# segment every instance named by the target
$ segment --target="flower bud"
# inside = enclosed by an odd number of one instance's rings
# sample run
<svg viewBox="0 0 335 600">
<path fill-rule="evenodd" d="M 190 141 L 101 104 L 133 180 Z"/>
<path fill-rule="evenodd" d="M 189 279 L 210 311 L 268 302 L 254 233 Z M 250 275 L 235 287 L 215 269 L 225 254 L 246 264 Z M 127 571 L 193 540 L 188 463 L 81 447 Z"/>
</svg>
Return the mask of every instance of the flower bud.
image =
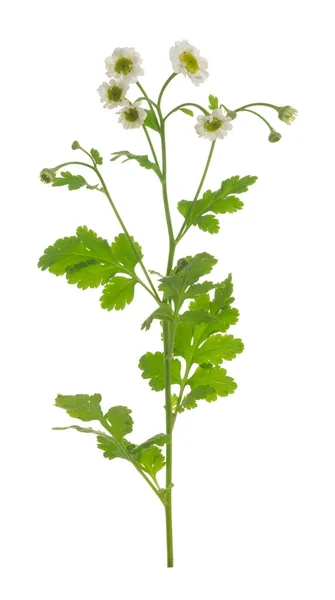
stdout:
<svg viewBox="0 0 335 600">
<path fill-rule="evenodd" d="M 278 115 L 279 119 L 286 123 L 286 124 L 291 125 L 294 121 L 298 115 L 298 111 L 295 109 L 289 106 L 283 106 L 285 107 L 280 107 L 276 110 L 278 110 Z"/>
<path fill-rule="evenodd" d="M 271 131 L 268 138 L 269 142 L 273 143 L 277 142 L 281 139 L 281 135 L 280 133 L 275 131 L 276 130 L 271 130 Z"/>
<path fill-rule="evenodd" d="M 40 180 L 44 183 L 49 184 L 54 182 L 56 176 L 56 172 L 54 169 L 44 168 L 40 173 Z"/>
<path fill-rule="evenodd" d="M 80 149 L 80 145 L 78 141 L 74 141 L 72 144 L 71 148 L 74 150 L 79 149 Z"/>
<path fill-rule="evenodd" d="M 184 268 L 186 267 L 189 262 L 187 258 L 182 258 L 177 261 L 176 272 L 178 272 Z"/>
<path fill-rule="evenodd" d="M 233 120 L 237 117 L 237 113 L 236 112 L 231 110 L 227 110 L 226 112 L 226 116 L 230 118 L 232 120 Z"/>
</svg>

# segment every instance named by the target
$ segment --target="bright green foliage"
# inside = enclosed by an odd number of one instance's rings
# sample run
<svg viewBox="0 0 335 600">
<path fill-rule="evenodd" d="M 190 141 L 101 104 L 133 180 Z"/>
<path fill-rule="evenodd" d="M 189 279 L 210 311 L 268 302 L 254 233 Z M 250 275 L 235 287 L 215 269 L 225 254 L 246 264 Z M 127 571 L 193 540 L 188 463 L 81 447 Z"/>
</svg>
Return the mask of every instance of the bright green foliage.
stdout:
<svg viewBox="0 0 335 600">
<path fill-rule="evenodd" d="M 134 297 L 134 288 L 136 284 L 136 279 L 132 278 L 117 276 L 112 279 L 104 288 L 100 300 L 102 308 L 106 309 L 109 311 L 113 309 L 118 310 L 123 310 L 127 304 L 131 303 Z"/>
<path fill-rule="evenodd" d="M 220 286 L 222 284 L 212 284 L 214 283 L 207 281 L 201 282 L 203 283 L 191 285 L 187 290 L 186 295 L 185 293 L 185 298 L 196 298 L 197 296 L 205 294 L 213 289 L 214 289 Z"/>
<path fill-rule="evenodd" d="M 149 330 L 154 319 L 155 320 L 156 319 L 162 321 L 172 321 L 173 317 L 173 315 L 171 307 L 169 304 L 162 303 L 143 323 L 141 327 L 141 329 Z"/>
<path fill-rule="evenodd" d="M 187 257 L 177 262 L 182 265 L 176 269 L 173 275 L 162 277 L 159 289 L 163 291 L 167 297 L 172 297 L 176 304 L 178 304 L 184 300 L 187 287 L 197 282 L 199 278 L 210 273 L 217 261 L 214 257 L 209 254 L 204 252 L 196 255 L 193 257 Z"/>
<path fill-rule="evenodd" d="M 69 191 L 76 190 L 82 187 L 86 187 L 88 189 L 97 189 L 98 185 L 93 186 L 89 185 L 83 176 L 79 175 L 73 175 L 68 171 L 61 172 L 61 177 L 56 177 L 52 184 L 53 187 L 68 186 Z"/>
<path fill-rule="evenodd" d="M 65 409 L 70 416 L 87 422 L 89 421 L 96 420 L 100 421 L 103 417 L 100 405 L 102 399 L 100 394 L 89 395 L 81 394 L 76 395 L 58 395 L 55 401 L 55 406 Z"/>
<path fill-rule="evenodd" d="M 92 148 L 90 153 L 93 159 L 97 166 L 98 165 L 102 165 L 103 163 L 103 159 L 100 154 L 99 151 L 93 148 Z"/>
<path fill-rule="evenodd" d="M 243 202 L 234 194 L 240 194 L 246 192 L 249 186 L 253 184 L 258 178 L 254 176 L 246 176 L 242 178 L 238 176 L 234 176 L 222 182 L 219 190 L 213 192 L 210 190 L 206 191 L 200 199 L 195 202 L 183 200 L 178 203 L 178 210 L 184 217 L 188 219 L 188 228 L 192 225 L 197 226 L 204 231 L 216 234 L 219 230 L 219 222 L 217 218 L 206 213 L 222 214 L 235 212 L 243 207 Z"/>
<path fill-rule="evenodd" d="M 87 428 L 76 425 L 70 425 L 72 426 L 62 427 L 54 427 L 51 429 L 56 430 L 64 430 L 73 429 L 79 432 L 85 433 L 89 433 L 97 435 L 105 435 L 105 433 L 104 432 L 99 430 L 95 430 L 89 427 Z"/>
<path fill-rule="evenodd" d="M 223 359 L 229 361 L 237 357 L 235 356 L 242 352 L 244 347 L 242 340 L 235 338 L 231 335 L 225 335 L 217 334 L 209 337 L 196 351 L 192 360 L 199 365 L 206 362 L 210 362 L 216 365 L 221 364 Z"/>
<path fill-rule="evenodd" d="M 136 160 L 140 166 L 149 169 L 153 170 L 161 180 L 161 175 L 159 167 L 156 164 L 149 160 L 148 155 L 136 155 L 129 152 L 130 151 L 124 151 L 112 152 L 113 159 L 112 157 L 111 161 L 114 161 L 121 157 L 125 156 L 127 158 L 121 162 L 126 162 L 130 160 Z"/>
<path fill-rule="evenodd" d="M 190 322 L 185 322 L 179 321 L 176 330 L 174 344 L 174 355 L 179 356 L 187 360 L 192 352 L 191 344 L 193 335 L 193 328 Z"/>
<path fill-rule="evenodd" d="M 211 401 L 217 398 L 214 388 L 208 385 L 201 385 L 196 387 L 189 392 L 184 398 L 181 405 L 178 410 L 178 412 L 183 412 L 184 409 L 191 409 L 197 407 L 197 401 L 203 399 Z"/>
<path fill-rule="evenodd" d="M 103 456 L 111 460 L 115 458 L 121 458 L 129 460 L 126 450 L 111 437 L 106 435 L 102 436 L 97 436 L 98 448 L 103 451 Z"/>
<path fill-rule="evenodd" d="M 142 356 L 139 362 L 139 368 L 143 371 L 142 376 L 145 379 L 149 379 L 149 384 L 154 391 L 159 391 L 163 390 L 165 386 L 164 379 L 164 358 L 162 352 L 153 353 L 149 352 Z M 181 380 L 180 376 L 181 364 L 178 359 L 172 359 L 171 364 L 171 384 L 179 384 Z"/>
<path fill-rule="evenodd" d="M 159 447 L 154 445 L 150 447 L 145 449 L 144 449 L 138 461 L 143 470 L 149 474 L 155 480 L 156 475 L 165 465 L 165 459 Z"/>
<path fill-rule="evenodd" d="M 213 215 L 209 214 L 208 214 L 198 217 L 197 222 L 198 227 L 203 231 L 208 232 L 212 234 L 218 233 L 220 226 L 219 220 Z"/>
<path fill-rule="evenodd" d="M 182 321 L 186 321 L 192 325 L 198 325 L 204 323 L 215 322 L 213 323 L 221 322 L 218 318 L 201 309 L 202 310 L 191 310 L 187 311 L 180 315 L 179 320 Z"/>
<path fill-rule="evenodd" d="M 215 95 L 210 94 L 208 99 L 209 101 L 209 108 L 210 110 L 214 110 L 218 108 L 219 106 L 219 102 L 218 97 L 214 96 Z"/>
<path fill-rule="evenodd" d="M 166 444 L 170 439 L 170 436 L 166 434 L 162 433 L 160 433 L 150 438 L 144 442 L 134 447 L 132 451 L 132 455 L 136 456 L 140 456 L 143 451 L 153 446 L 154 445 L 162 446 Z"/>
<path fill-rule="evenodd" d="M 127 237 L 124 233 L 120 233 L 114 240 L 111 246 L 111 250 L 114 257 L 119 264 L 123 265 L 124 269 L 124 272 L 130 273 L 134 273 L 135 266 L 138 264 L 139 260 L 143 258 L 143 254 L 140 245 L 131 238 L 134 243 L 136 250 L 136 254 Z"/>
<path fill-rule="evenodd" d="M 155 112 L 151 109 L 146 109 L 147 114 L 146 118 L 144 122 L 144 126 L 150 128 L 155 131 L 159 132 L 160 131 L 160 127 L 156 117 Z"/>
<path fill-rule="evenodd" d="M 77 228 L 76 235 L 57 240 L 53 245 L 47 248 L 37 264 L 43 270 L 47 269 L 55 275 L 66 275 L 67 281 L 71 284 L 76 284 L 80 289 L 94 288 L 105 285 L 101 299 L 101 305 L 108 310 L 114 308 L 118 310 L 122 309 L 131 302 L 134 296 L 134 287 L 137 282 L 135 268 L 142 256 L 141 247 L 131 238 L 135 251 L 127 236 L 123 233 L 119 234 L 111 245 L 104 239 L 99 237 L 85 226 Z M 129 275 L 131 277 L 114 277 L 118 273 Z"/>
<path fill-rule="evenodd" d="M 137 260 L 125 234 L 118 235 L 111 247 L 106 240 L 97 236 L 97 234 L 85 226 L 81 226 L 76 229 L 76 236 L 66 237 L 58 240 L 46 249 L 39 260 L 38 265 L 42 270 L 47 270 L 56 275 L 66 275 L 69 283 L 77 283 L 78 287 L 85 289 L 89 287 L 97 287 L 105 283 L 111 277 L 117 273 L 124 273 L 133 274 Z M 127 258 L 127 266 L 120 263 L 114 253 L 120 246 L 126 254 L 132 256 L 131 266 Z M 135 243 L 140 256 L 141 252 L 139 245 Z"/>
<path fill-rule="evenodd" d="M 181 108 L 180 107 L 180 111 L 189 116 L 192 116 L 193 118 L 194 114 L 193 111 L 187 108 L 183 108 L 185 107 Z"/>
<path fill-rule="evenodd" d="M 188 385 L 194 390 L 200 386 L 209 386 L 215 390 L 215 394 L 210 394 L 204 399 L 211 401 L 216 399 L 215 395 L 223 397 L 233 393 L 236 389 L 237 385 L 231 377 L 227 376 L 227 371 L 223 368 L 218 366 L 205 368 L 200 365 L 188 381 Z"/>
<path fill-rule="evenodd" d="M 133 420 L 131 416 L 130 417 L 131 410 L 124 406 L 112 406 L 108 411 L 105 416 L 105 418 L 111 426 L 111 432 L 113 436 L 117 441 L 121 441 L 125 436 L 132 432 L 133 426 Z"/>
</svg>

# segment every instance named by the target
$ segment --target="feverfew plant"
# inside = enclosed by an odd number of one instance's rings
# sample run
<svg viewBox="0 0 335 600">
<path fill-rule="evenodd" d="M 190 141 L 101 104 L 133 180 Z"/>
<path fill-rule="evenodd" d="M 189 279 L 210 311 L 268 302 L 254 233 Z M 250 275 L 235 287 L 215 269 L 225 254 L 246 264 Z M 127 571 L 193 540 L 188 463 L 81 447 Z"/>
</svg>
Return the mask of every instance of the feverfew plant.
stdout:
<svg viewBox="0 0 335 600">
<path fill-rule="evenodd" d="M 132 48 L 116 48 L 105 62 L 109 81 L 101 84 L 98 90 L 104 108 L 115 110 L 119 121 L 125 129 L 142 128 L 151 154 L 136 155 L 127 150 L 112 152 L 111 161 L 119 159 L 134 160 L 158 178 L 162 192 L 162 207 L 165 213 L 169 245 L 166 269 L 163 274 L 148 269 L 139 244 L 131 235 L 118 210 L 100 170 L 103 160 L 97 149 L 86 150 L 75 140 L 71 149 L 82 151 L 86 160 L 70 161 L 40 171 L 41 182 L 76 190 L 85 187 L 103 194 L 110 204 L 121 230 L 111 244 L 86 226 L 79 226 L 74 235 L 60 239 L 46 249 L 37 266 L 58 276 L 63 274 L 69 283 L 82 289 L 102 287 L 100 302 L 104 310 L 122 310 L 133 301 L 136 286 L 140 285 L 145 289 L 153 306 L 151 313 L 142 325 L 142 330 L 148 330 L 157 320 L 161 327 L 162 349 L 144 354 L 138 361 L 142 376 L 156 393 L 164 391 L 166 430 L 140 443 L 128 439 L 133 429 L 131 410 L 123 405 L 113 406 L 106 411 L 101 408 L 101 394 L 58 395 L 54 404 L 66 411 L 69 416 L 82 422 L 97 422 L 94 428 L 77 424 L 53 429 L 73 429 L 96 436 L 98 447 L 109 461 L 118 458 L 129 461 L 150 488 L 164 508 L 166 521 L 167 567 L 173 567 L 172 510 L 172 466 L 173 428 L 179 415 L 197 407 L 199 401 L 213 402 L 234 392 L 237 385 L 224 366 L 244 350 L 242 340 L 227 332 L 238 320 L 239 312 L 234 306 L 232 275 L 216 283 L 207 279 L 218 259 L 204 251 L 174 260 L 178 244 L 193 226 L 209 234 L 218 234 L 220 227 L 219 216 L 236 212 L 244 206 L 240 198 L 256 180 L 255 176 L 233 176 L 221 182 L 218 189 L 202 191 L 217 140 L 223 139 L 232 129 L 232 122 L 244 111 L 259 117 L 269 128 L 269 142 L 277 142 L 282 137 L 254 107 L 273 107 L 282 122 L 291 125 L 298 112 L 289 106 L 282 107 L 263 102 L 255 102 L 230 110 L 215 95 L 209 95 L 209 107 L 191 102 L 183 102 L 166 112 L 162 105 L 164 93 L 168 85 L 181 73 L 197 86 L 206 81 L 208 64 L 196 48 L 186 41 L 176 42 L 169 52 L 173 71 L 162 87 L 156 101 L 149 97 L 138 79 L 143 73 L 141 56 Z M 179 201 L 178 208 L 183 221 L 177 234 L 172 222 L 168 194 L 165 132 L 170 118 L 179 110 L 193 118 L 195 108 L 198 113 L 195 130 L 199 137 L 209 140 L 209 154 L 196 191 L 192 199 Z M 69 166 L 80 167 L 90 176 L 89 181 L 82 175 L 68 170 Z M 132 93 L 138 88 L 141 95 L 133 101 L 127 96 L 132 85 Z M 164 484 L 161 478 L 164 469 L 166 474 Z"/>
</svg>

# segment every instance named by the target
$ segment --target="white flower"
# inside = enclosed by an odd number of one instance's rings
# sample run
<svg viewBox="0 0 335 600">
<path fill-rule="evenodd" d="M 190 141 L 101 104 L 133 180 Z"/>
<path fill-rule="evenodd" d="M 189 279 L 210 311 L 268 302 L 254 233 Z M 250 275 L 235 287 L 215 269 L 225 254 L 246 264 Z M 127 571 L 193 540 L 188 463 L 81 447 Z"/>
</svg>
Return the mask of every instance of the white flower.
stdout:
<svg viewBox="0 0 335 600">
<path fill-rule="evenodd" d="M 141 66 L 142 60 L 140 56 L 137 52 L 136 53 L 134 48 L 116 48 L 111 55 L 105 59 L 107 74 L 109 77 L 113 77 L 118 80 L 122 79 L 128 83 L 136 82 L 139 76 L 145 74 Z"/>
<path fill-rule="evenodd" d="M 118 121 L 122 124 L 125 129 L 131 129 L 140 128 L 143 124 L 145 120 L 147 115 L 146 110 L 140 107 L 140 102 L 136 102 L 133 104 L 129 103 L 121 109 L 118 113 L 120 115 Z"/>
<path fill-rule="evenodd" d="M 298 115 L 298 111 L 295 109 L 289 106 L 285 106 L 283 107 L 279 107 L 278 111 L 278 115 L 279 119 L 286 123 L 286 124 L 291 125 L 294 121 Z"/>
<path fill-rule="evenodd" d="M 104 108 L 114 109 L 117 106 L 122 105 L 126 103 L 125 96 L 128 90 L 129 85 L 122 81 L 118 81 L 115 79 L 113 79 L 108 83 L 105 82 L 101 84 L 97 90 L 100 96 L 100 99 L 103 104 Z"/>
<path fill-rule="evenodd" d="M 209 140 L 214 141 L 219 138 L 222 139 L 227 135 L 228 131 L 232 129 L 231 118 L 224 115 L 221 109 L 214 109 L 210 115 L 199 115 L 197 119 L 198 123 L 194 126 L 199 136 L 205 138 Z"/>
<path fill-rule="evenodd" d="M 173 69 L 175 73 L 182 73 L 190 78 L 195 85 L 198 85 L 203 82 L 208 76 L 208 63 L 206 59 L 200 56 L 200 52 L 185 40 L 184 41 L 176 42 L 174 46 L 170 50 L 170 58 L 172 63 Z"/>
</svg>

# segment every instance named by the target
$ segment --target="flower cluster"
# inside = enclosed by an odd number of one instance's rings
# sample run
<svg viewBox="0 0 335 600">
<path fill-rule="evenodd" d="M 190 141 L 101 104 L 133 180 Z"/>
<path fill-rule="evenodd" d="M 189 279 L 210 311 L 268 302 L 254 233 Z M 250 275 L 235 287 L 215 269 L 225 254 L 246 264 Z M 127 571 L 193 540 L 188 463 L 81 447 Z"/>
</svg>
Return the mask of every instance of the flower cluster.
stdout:
<svg viewBox="0 0 335 600">
<path fill-rule="evenodd" d="M 152 127 L 152 122 L 164 121 L 171 114 L 179 109 L 189 115 L 193 116 L 192 110 L 183 107 L 196 106 L 202 110 L 202 114 L 198 116 L 195 130 L 200 137 L 213 142 L 219 139 L 223 139 L 232 128 L 232 121 L 242 112 L 250 112 L 264 121 L 270 129 L 268 140 L 272 143 L 278 142 L 281 138 L 281 134 L 275 131 L 271 125 L 264 117 L 254 110 L 254 106 L 269 106 L 277 111 L 279 119 L 290 126 L 297 116 L 297 110 L 287 105 L 281 107 L 266 103 L 252 103 L 231 111 L 222 104 L 220 105 L 217 96 L 209 95 L 209 110 L 199 105 L 191 103 L 181 105 L 171 111 L 163 118 L 160 109 L 160 101 L 166 86 L 176 75 L 181 74 L 190 79 L 193 84 L 197 86 L 204 82 L 208 76 L 208 62 L 200 53 L 198 49 L 185 40 L 175 42 L 168 53 L 172 64 L 173 72 L 163 87 L 157 105 L 149 99 L 138 81 L 139 76 L 144 75 L 141 56 L 132 48 L 116 48 L 111 55 L 105 59 L 106 73 L 110 80 L 101 84 L 98 89 L 99 96 L 104 108 L 113 109 L 118 108 L 119 121 L 125 129 L 135 129 L 144 126 Z M 126 96 L 130 85 L 136 82 L 142 93 L 142 97 L 132 103 Z M 141 100 L 147 100 L 149 105 L 149 112 L 141 107 Z M 153 116 L 153 106 L 156 106 L 158 113 Z"/>
<path fill-rule="evenodd" d="M 111 55 L 106 58 L 105 63 L 107 76 L 111 78 L 108 83 L 102 83 L 97 90 L 104 107 L 110 109 L 120 108 L 117 114 L 119 115 L 119 121 L 125 129 L 134 129 L 142 126 L 146 117 L 146 111 L 140 107 L 140 103 L 136 102 L 133 105 L 126 97 L 130 84 L 137 82 L 139 76 L 145 74 L 141 66 L 142 60 L 139 54 L 132 48 L 116 48 Z"/>
</svg>

